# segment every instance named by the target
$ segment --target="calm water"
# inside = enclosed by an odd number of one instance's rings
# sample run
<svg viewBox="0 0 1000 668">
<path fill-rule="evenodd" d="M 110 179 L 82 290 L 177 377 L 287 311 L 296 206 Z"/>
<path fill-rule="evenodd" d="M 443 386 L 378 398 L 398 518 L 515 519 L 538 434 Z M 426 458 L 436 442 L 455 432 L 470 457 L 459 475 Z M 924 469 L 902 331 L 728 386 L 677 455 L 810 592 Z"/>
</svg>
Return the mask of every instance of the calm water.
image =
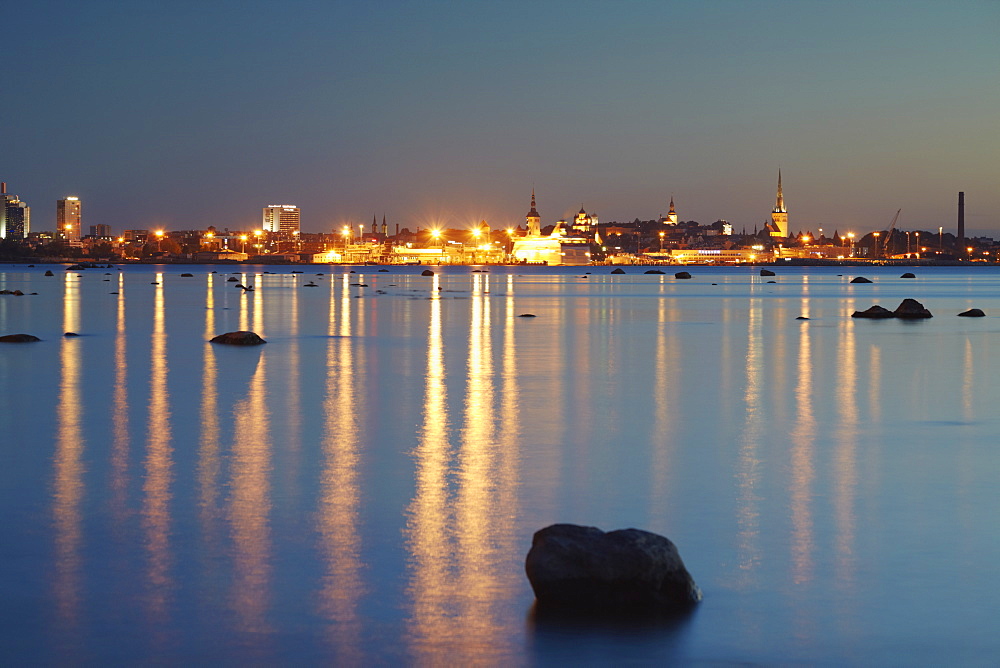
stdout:
<svg viewBox="0 0 1000 668">
<path fill-rule="evenodd" d="M 0 658 L 5 663 L 290 662 L 331 665 L 628 663 L 995 664 L 1000 655 L 1000 623 L 997 619 L 1000 489 L 1000 270 L 918 269 L 916 281 L 897 278 L 905 269 L 781 269 L 774 285 L 747 269 L 694 269 L 692 281 L 598 268 L 539 271 L 493 268 L 486 275 L 455 267 L 428 279 L 410 267 L 386 273 L 318 267 L 294 276 L 287 267 L 257 267 L 237 277 L 257 290 L 246 294 L 227 280 L 228 267 L 147 267 L 71 272 L 14 266 L 0 269 L 0 288 L 39 293 L 35 296 L 0 296 L 0 333 L 35 333 L 42 343 L 0 346 L 0 571 Z M 649 529 L 674 539 L 706 598 L 691 618 L 674 625 L 627 626 L 535 619 L 523 562 L 533 531 L 554 522 Z M 936 315 L 924 322 L 851 320 L 850 313 L 878 302 L 891 309 L 912 295 Z M 257 349 L 234 349 L 205 343 L 212 335 L 238 329 L 253 329 L 269 341 Z M 983 320 L 954 317 L 973 305 L 988 312 Z M 872 286 L 848 283 L 858 273 L 876 279 Z"/>
</svg>

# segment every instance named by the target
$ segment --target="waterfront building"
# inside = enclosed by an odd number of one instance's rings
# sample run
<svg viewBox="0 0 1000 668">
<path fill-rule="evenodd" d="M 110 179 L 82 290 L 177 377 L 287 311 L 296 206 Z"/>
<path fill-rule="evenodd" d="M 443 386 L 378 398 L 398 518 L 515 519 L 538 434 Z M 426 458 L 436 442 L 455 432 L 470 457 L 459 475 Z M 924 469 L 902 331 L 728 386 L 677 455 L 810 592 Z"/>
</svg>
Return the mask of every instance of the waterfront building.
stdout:
<svg viewBox="0 0 1000 668">
<path fill-rule="evenodd" d="M 267 232 L 293 235 L 299 233 L 300 229 L 300 209 L 294 205 L 269 205 L 263 209 L 262 229 Z"/>
<path fill-rule="evenodd" d="M 550 235 L 545 236 L 541 235 L 540 216 L 536 207 L 534 190 L 532 190 L 531 207 L 526 216 L 527 235 L 513 239 L 512 255 L 515 260 L 531 264 L 546 264 L 551 266 L 564 265 L 589 265 L 591 258 L 589 238 L 568 236 L 562 223 L 557 223 Z"/>
<path fill-rule="evenodd" d="M 105 224 L 89 225 L 89 237 L 96 238 L 106 239 L 112 237 L 111 227 Z"/>
<path fill-rule="evenodd" d="M 6 192 L 6 183 L 0 183 L 0 238 L 7 239 L 21 239 L 26 238 L 30 230 L 30 207 L 16 196 Z"/>
<path fill-rule="evenodd" d="M 784 238 L 788 237 L 788 217 L 783 198 L 781 176 L 781 172 L 779 168 L 778 175 L 778 183 L 777 188 L 776 203 L 771 215 L 771 221 L 767 226 L 770 236 Z"/>
<path fill-rule="evenodd" d="M 63 199 L 57 200 L 56 221 L 56 229 L 63 239 L 70 242 L 80 242 L 82 235 L 82 217 L 81 215 L 82 203 L 78 197 L 74 196 L 69 196 Z"/>
</svg>

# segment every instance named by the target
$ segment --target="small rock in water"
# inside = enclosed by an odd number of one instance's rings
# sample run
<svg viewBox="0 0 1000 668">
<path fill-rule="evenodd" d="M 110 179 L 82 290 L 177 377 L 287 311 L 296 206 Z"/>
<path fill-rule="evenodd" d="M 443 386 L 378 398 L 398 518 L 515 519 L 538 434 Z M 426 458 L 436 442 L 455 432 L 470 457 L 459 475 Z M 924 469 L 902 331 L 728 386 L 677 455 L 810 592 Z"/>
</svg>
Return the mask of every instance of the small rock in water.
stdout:
<svg viewBox="0 0 1000 668">
<path fill-rule="evenodd" d="M 653 269 L 651 269 L 644 272 L 646 274 L 650 274 L 661 275 L 665 273 L 664 271 Z"/>
<path fill-rule="evenodd" d="M 538 317 L 534 314 L 530 313 L 526 313 L 518 315 L 518 317 L 525 318 L 531 318 Z"/>
<path fill-rule="evenodd" d="M 426 269 L 421 272 L 421 276 L 433 276 L 434 272 L 428 269 Z"/>
<path fill-rule="evenodd" d="M 808 320 L 811 318 L 804 316 L 799 316 L 795 319 L 800 320 Z"/>
<path fill-rule="evenodd" d="M 44 276 L 54 276 L 54 274 L 51 270 L 47 270 L 44 274 Z"/>
<path fill-rule="evenodd" d="M 760 276 L 764 277 L 767 276 L 773 276 L 777 275 L 773 271 L 766 269 L 761 269 L 760 272 Z"/>
<path fill-rule="evenodd" d="M 609 273 L 613 274 L 624 274 L 625 272 L 622 268 L 618 267 L 619 268 L 616 268 Z"/>
<path fill-rule="evenodd" d="M 902 278 L 907 279 L 911 279 L 916 278 L 914 274 L 910 272 L 906 272 L 899 277 Z"/>
<path fill-rule="evenodd" d="M 267 343 L 258 335 L 251 331 L 237 331 L 221 334 L 213 338 L 209 342 L 231 345 L 238 345 L 242 346 L 259 345 Z"/>
<path fill-rule="evenodd" d="M 597 612 L 613 611 L 659 613 L 689 611 L 701 598 L 701 593 L 685 566 L 675 545 L 667 538 L 653 533 L 632 528 L 605 533 L 597 528 L 566 524 L 555 524 L 535 532 L 525 563 L 526 574 L 540 606 Z"/>
<path fill-rule="evenodd" d="M 233 276 L 232 276 L 227 279 L 227 282 L 240 282 L 238 281 L 240 280 Z"/>
<path fill-rule="evenodd" d="M 191 273 L 184 273 L 180 274 L 180 277 L 193 277 L 193 274 Z"/>
<path fill-rule="evenodd" d="M 985 313 L 980 309 L 976 308 L 973 308 L 958 314 L 958 316 L 963 317 L 985 317 Z"/>
<path fill-rule="evenodd" d="M 77 337 L 81 336 L 77 333 L 73 332 L 65 332 L 63 337 Z"/>
<path fill-rule="evenodd" d="M 675 279 L 691 279 L 692 275 L 688 272 L 686 271 L 682 271 L 680 272 L 675 273 Z"/>
<path fill-rule="evenodd" d="M 9 334 L 11 335 L 0 336 L 0 342 L 5 343 L 16 343 L 37 342 L 41 340 L 39 338 L 29 334 Z"/>
<path fill-rule="evenodd" d="M 854 278 L 849 282 L 854 283 L 871 283 L 873 282 L 869 279 L 864 277 L 859 276 Z"/>
<path fill-rule="evenodd" d="M 859 318 L 882 319 L 895 317 L 892 312 L 879 305 L 874 305 L 864 311 L 855 311 L 851 317 L 855 318 Z"/>
</svg>

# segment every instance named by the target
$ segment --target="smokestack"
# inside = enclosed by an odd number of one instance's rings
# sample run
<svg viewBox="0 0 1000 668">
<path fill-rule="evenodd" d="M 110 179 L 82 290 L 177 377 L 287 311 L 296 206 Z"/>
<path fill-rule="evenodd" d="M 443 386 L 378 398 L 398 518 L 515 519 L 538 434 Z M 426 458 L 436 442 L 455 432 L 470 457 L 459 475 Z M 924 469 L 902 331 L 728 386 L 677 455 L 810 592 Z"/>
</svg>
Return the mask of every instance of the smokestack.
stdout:
<svg viewBox="0 0 1000 668">
<path fill-rule="evenodd" d="M 6 194 L 6 183 L 4 182 L 0 182 L 0 194 Z"/>
<path fill-rule="evenodd" d="M 964 192 L 959 192 L 958 207 L 957 234 L 957 252 L 960 258 L 965 248 L 965 237 L 964 204 Z"/>
</svg>

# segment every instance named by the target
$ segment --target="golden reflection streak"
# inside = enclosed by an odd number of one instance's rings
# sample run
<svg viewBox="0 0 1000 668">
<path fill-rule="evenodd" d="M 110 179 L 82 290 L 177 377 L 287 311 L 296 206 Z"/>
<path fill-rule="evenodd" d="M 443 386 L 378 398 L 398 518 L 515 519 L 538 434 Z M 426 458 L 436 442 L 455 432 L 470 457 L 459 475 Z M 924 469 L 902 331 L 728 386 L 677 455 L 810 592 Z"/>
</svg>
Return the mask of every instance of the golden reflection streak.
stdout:
<svg viewBox="0 0 1000 668">
<path fill-rule="evenodd" d="M 837 361 L 837 435 L 833 461 L 834 476 L 833 499 L 837 534 L 835 545 L 835 569 L 838 585 L 843 588 L 853 588 L 857 573 L 857 565 L 855 553 L 856 513 L 855 506 L 858 481 L 857 458 L 857 442 L 859 430 L 858 387 L 858 366 L 856 343 L 856 331 L 851 322 L 847 321 L 840 327 L 840 357 Z M 853 312 L 853 302 L 847 302 L 848 309 Z M 848 619 L 854 617 L 849 615 L 841 618 Z"/>
<path fill-rule="evenodd" d="M 462 622 L 447 605 L 457 594 L 453 566 L 455 551 L 448 496 L 449 456 L 449 418 L 447 404 L 446 372 L 443 347 L 441 301 L 436 298 L 438 277 L 434 275 L 429 314 L 424 412 L 419 441 L 414 453 L 416 461 L 414 497 L 408 509 L 407 540 L 411 556 L 408 592 L 412 607 L 407 623 L 411 655 L 417 663 L 433 663 L 434 648 L 452 639 Z"/>
<path fill-rule="evenodd" d="M 668 500 L 673 460 L 677 450 L 673 432 L 676 419 L 674 403 L 670 401 L 670 389 L 676 385 L 680 376 L 679 370 L 671 368 L 682 363 L 682 357 L 677 347 L 679 338 L 668 334 L 669 325 L 673 317 L 674 300 L 670 300 L 668 309 L 668 298 L 661 295 L 658 300 L 657 325 L 654 359 L 654 418 L 652 462 L 652 488 L 650 496 L 650 525 L 667 532 L 669 518 L 672 514 Z"/>
<path fill-rule="evenodd" d="M 974 391 L 975 369 L 972 342 L 970 338 L 966 337 L 964 349 L 964 368 L 962 390 L 962 397 L 963 417 L 966 422 L 970 422 L 975 419 L 974 400 Z"/>
<path fill-rule="evenodd" d="M 873 423 L 877 423 L 881 422 L 881 403 L 882 399 L 881 392 L 881 348 L 875 345 L 870 345 L 869 393 L 868 405 L 871 415 L 869 420 Z"/>
<path fill-rule="evenodd" d="M 760 461 L 758 453 L 759 442 L 762 435 L 764 417 L 761 406 L 763 387 L 763 352 L 761 326 L 762 318 L 761 312 L 762 304 L 760 298 L 751 298 L 748 308 L 745 407 L 745 420 L 740 441 L 737 468 L 738 499 L 737 514 L 738 531 L 737 552 L 738 567 L 741 571 L 739 579 L 741 586 L 750 587 L 754 583 L 761 558 L 758 542 L 759 526 L 759 506 L 761 499 L 756 489 L 760 479 Z"/>
<path fill-rule="evenodd" d="M 268 607 L 271 570 L 270 560 L 271 544 L 269 520 L 271 509 L 270 489 L 271 453 L 269 414 L 267 402 L 266 367 L 266 355 L 262 353 L 245 397 L 234 405 L 234 438 L 232 454 L 232 476 L 229 514 L 234 547 L 234 574 L 231 599 L 232 607 L 239 621 L 238 630 L 249 633 L 264 633 L 271 629 L 265 618 Z"/>
<path fill-rule="evenodd" d="M 73 337 L 63 337 L 60 348 L 60 366 L 61 374 L 57 410 L 57 439 L 54 456 L 53 514 L 55 533 L 55 575 L 53 583 L 58 615 L 67 623 L 75 626 L 80 622 L 81 580 L 82 513 L 80 507 L 84 491 L 82 458 L 84 446 L 82 425 L 81 384 L 81 360 L 80 339 Z M 77 275 L 67 273 L 64 278 L 63 311 L 63 326 L 65 332 L 77 332 L 79 328 L 79 287 Z"/>
<path fill-rule="evenodd" d="M 487 277 L 478 275 L 471 306 L 465 411 L 459 454 L 455 530 L 457 534 L 459 567 L 459 584 L 462 602 L 460 615 L 465 633 L 471 632 L 478 639 L 476 648 L 460 648 L 461 663 L 496 663 L 498 658 L 511 652 L 505 627 L 498 618 L 498 608 L 517 587 L 516 573 L 504 568 L 503 562 L 514 528 L 510 511 L 499 503 L 501 490 L 517 483 L 502 475 L 499 448 L 496 442 L 496 404 L 495 399 L 490 296 L 482 285 Z M 493 656 L 485 654 L 486 647 L 491 648 Z"/>
<path fill-rule="evenodd" d="M 812 486 L 815 479 L 815 446 L 816 422 L 812 406 L 812 359 L 810 347 L 810 331 L 807 322 L 802 322 L 799 327 L 798 376 L 795 394 L 797 409 L 795 424 L 792 434 L 791 468 L 792 572 L 792 579 L 795 584 L 802 584 L 811 581 L 813 577 L 814 528 L 811 507 Z"/>
<path fill-rule="evenodd" d="M 300 378 L 299 301 L 300 290 L 292 290 L 288 298 L 290 311 L 288 319 L 288 327 L 289 335 L 287 372 L 288 370 L 288 388 L 286 394 L 286 408 L 285 412 L 287 429 L 284 446 L 288 477 L 285 483 L 289 495 L 296 496 L 299 486 L 295 485 L 300 467 L 301 445 L 301 382 Z"/>
<path fill-rule="evenodd" d="M 222 512 L 219 489 L 221 470 L 221 456 L 218 396 L 218 367 L 213 346 L 209 341 L 217 334 L 215 292 L 216 275 L 209 273 L 206 277 L 206 300 L 203 354 L 201 405 L 200 409 L 201 429 L 196 473 L 199 493 L 199 514 L 205 547 L 201 555 L 206 566 L 207 584 L 203 591 L 213 604 L 217 595 L 215 586 L 219 579 L 221 553 L 219 520 Z"/>
<path fill-rule="evenodd" d="M 264 331 L 264 323 L 263 292 L 255 287 L 261 284 L 262 274 L 256 274 L 253 285 L 255 289 L 252 293 L 253 297 L 252 301 L 253 305 L 253 313 L 252 311 L 253 320 L 252 331 L 257 333 L 263 335 Z"/>
<path fill-rule="evenodd" d="M 358 413 L 362 406 L 364 358 L 355 361 L 351 329 L 352 303 L 348 275 L 344 274 L 341 286 L 339 336 L 335 338 L 337 328 L 334 317 L 334 292 L 332 287 L 327 352 L 327 374 L 323 412 L 326 419 L 323 444 L 324 456 L 320 478 L 320 495 L 317 518 L 320 547 L 326 561 L 326 571 L 321 581 L 319 596 L 319 611 L 329 622 L 328 639 L 336 654 L 334 664 L 361 665 L 363 655 L 360 642 L 362 626 L 357 607 L 365 589 L 362 577 L 361 541 L 359 529 L 360 487 L 358 470 L 360 462 L 359 443 L 360 420 Z"/>
<path fill-rule="evenodd" d="M 150 396 L 148 411 L 148 431 L 143 490 L 145 495 L 141 509 L 142 525 L 146 533 L 146 546 L 148 554 L 147 577 L 149 612 L 153 626 L 162 629 L 167 612 L 168 600 L 173 584 L 170 579 L 170 512 L 172 472 L 171 449 L 170 402 L 167 381 L 168 372 L 163 275 L 157 272 L 154 296 L 153 327 L 151 342 Z"/>
<path fill-rule="evenodd" d="M 118 272 L 117 316 L 114 349 L 114 386 L 112 400 L 113 439 L 111 454 L 111 484 L 112 494 L 111 503 L 112 513 L 116 521 L 114 528 L 115 532 L 121 534 L 125 528 L 123 523 L 128 514 L 127 507 L 129 448 L 130 444 L 129 427 L 127 365 L 127 348 L 124 273 Z"/>
</svg>

